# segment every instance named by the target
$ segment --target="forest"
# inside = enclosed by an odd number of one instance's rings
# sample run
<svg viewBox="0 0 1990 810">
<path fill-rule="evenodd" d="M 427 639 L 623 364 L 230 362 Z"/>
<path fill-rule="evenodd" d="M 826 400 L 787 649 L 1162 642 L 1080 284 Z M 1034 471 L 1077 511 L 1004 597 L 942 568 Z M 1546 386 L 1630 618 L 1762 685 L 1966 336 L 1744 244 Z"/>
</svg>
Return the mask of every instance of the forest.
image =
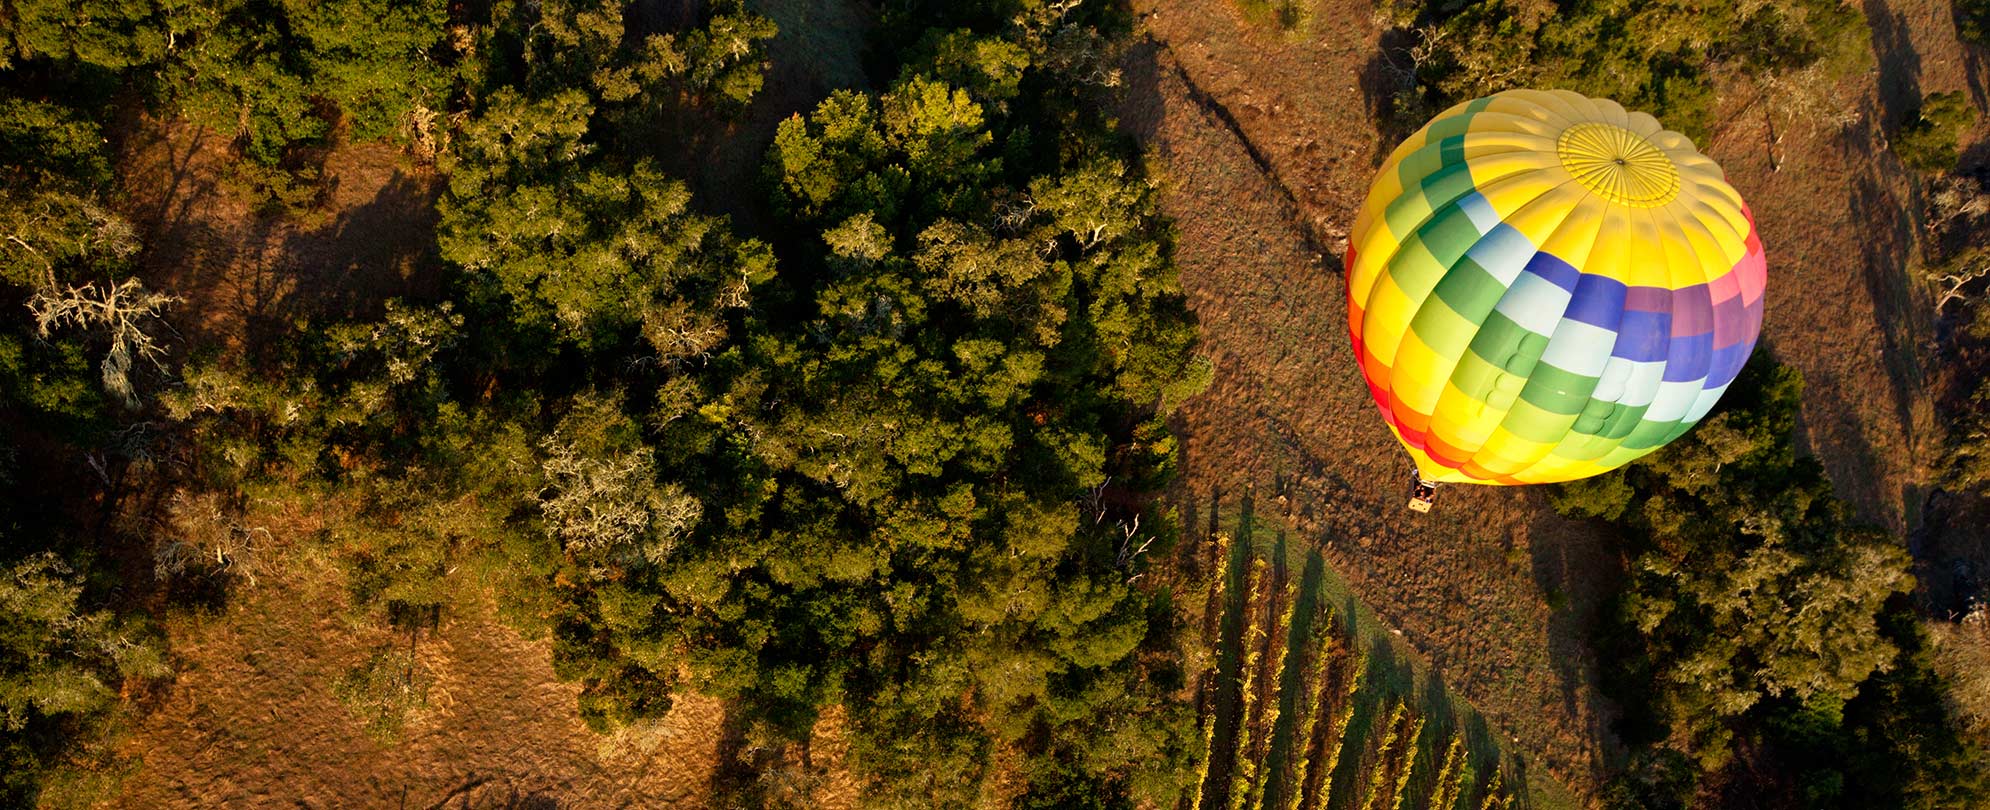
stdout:
<svg viewBox="0 0 1990 810">
<path fill-rule="evenodd" d="M 1572 623 L 1610 709 L 1597 766 L 1542 766 L 1486 694 L 1404 631 L 1346 555 L 1378 533 L 1317 529 L 1286 466 L 1237 490 L 1199 480 L 1189 440 L 1224 389 L 1226 354 L 1187 259 L 1198 225 L 1172 216 L 1169 155 L 1123 105 L 1160 40 L 1161 0 L 882 0 L 856 3 L 296 0 L 7 0 L 0 7 L 0 786 L 4 807 L 142 806 L 128 788 L 167 767 L 134 744 L 201 672 L 197 628 L 226 627 L 272 592 L 308 592 L 294 632 L 370 639 L 313 680 L 369 751 L 414 747 L 468 695 L 444 634 L 492 614 L 572 695 L 535 711 L 574 720 L 602 741 L 656 729 L 696 700 L 723 705 L 727 749 L 686 807 L 1348 808 L 1965 808 L 1990 806 L 1990 611 L 1974 570 L 1990 496 L 1990 171 L 1973 145 L 1982 101 L 1962 91 L 1918 93 L 1883 125 L 1886 163 L 1915 191 L 1918 252 L 1888 277 L 1918 297 L 1934 446 L 1909 529 L 1873 518 L 1805 436 L 1813 416 L 1798 341 L 1770 339 L 1699 428 L 1630 468 L 1525 496 L 1530 518 L 1605 537 L 1608 561 L 1589 620 Z M 1824 0 L 1743 3 L 1493 0 L 1358 3 L 1358 19 L 1303 0 L 1202 3 L 1266 42 L 1367 38 L 1382 43 L 1370 113 L 1381 150 L 1452 104 L 1518 85 L 1608 94 L 1697 139 L 1723 138 L 1733 86 L 1769 88 L 1749 114 L 1778 126 L 1854 127 L 1841 85 L 1871 72 L 1879 36 L 1862 7 Z M 186 278 L 210 248 L 171 247 L 172 197 L 196 181 L 136 168 L 161 132 L 200 133 L 223 167 L 200 179 L 261 231 L 332 228 L 351 189 L 342 156 L 371 148 L 429 184 L 404 218 L 419 243 L 390 281 L 343 270 L 247 312 Z M 778 67 L 783 37 L 833 38 L 829 7 L 857 10 L 849 81 L 808 94 Z M 1989 12 L 1960 0 L 1942 16 L 1976 55 Z M 1567 620 L 1560 586 L 1531 590 L 1529 610 Z M 464 799 L 462 806 L 596 806 L 579 794 L 541 805 Z M 846 804 L 821 799 L 839 778 L 855 785 Z M 1773 168 L 1802 157 L 1768 139 Z"/>
</svg>

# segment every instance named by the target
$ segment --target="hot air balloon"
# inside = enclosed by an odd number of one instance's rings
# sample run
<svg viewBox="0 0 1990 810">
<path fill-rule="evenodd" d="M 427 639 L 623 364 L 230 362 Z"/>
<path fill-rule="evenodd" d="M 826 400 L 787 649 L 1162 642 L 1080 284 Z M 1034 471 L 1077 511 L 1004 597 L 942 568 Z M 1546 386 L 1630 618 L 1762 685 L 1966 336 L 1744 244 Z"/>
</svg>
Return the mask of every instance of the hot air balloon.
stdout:
<svg viewBox="0 0 1990 810">
<path fill-rule="evenodd" d="M 1437 116 L 1397 148 L 1379 171 L 1349 236 L 1346 261 L 1350 332 L 1359 367 L 1382 414 L 1416 464 L 1412 506 L 1427 510 L 1432 489 L 1439 482 L 1509 485 L 1570 481 L 1613 470 L 1679 437 L 1705 415 L 1742 368 L 1756 343 L 1762 322 L 1766 264 L 1751 212 L 1714 162 L 1649 115 L 1567 91 L 1512 90 L 1458 105 Z"/>
</svg>

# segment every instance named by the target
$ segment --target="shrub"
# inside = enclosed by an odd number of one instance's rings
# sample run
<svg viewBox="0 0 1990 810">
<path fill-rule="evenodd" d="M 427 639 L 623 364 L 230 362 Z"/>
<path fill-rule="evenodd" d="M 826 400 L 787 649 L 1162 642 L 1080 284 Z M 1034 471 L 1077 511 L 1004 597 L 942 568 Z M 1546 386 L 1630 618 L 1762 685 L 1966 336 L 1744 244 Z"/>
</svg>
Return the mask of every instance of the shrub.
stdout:
<svg viewBox="0 0 1990 810">
<path fill-rule="evenodd" d="M 1940 173 L 1953 170 L 1959 159 L 1959 142 L 1962 135 L 1975 124 L 1977 113 L 1961 90 L 1927 95 L 1919 108 L 1899 129 L 1891 139 L 1891 150 L 1908 166 L 1927 173 Z"/>
<path fill-rule="evenodd" d="M 1965 42 L 1981 46 L 1990 46 L 1990 0 L 1956 0 L 1954 7 L 1955 23 L 1960 38 Z"/>
<path fill-rule="evenodd" d="M 1825 78 L 1843 75 L 1866 62 L 1868 38 L 1861 13 L 1835 0 L 1779 0 L 1742 4 L 1705 4 L 1673 0 L 1633 3 L 1587 0 L 1551 4 L 1530 0 L 1489 0 L 1419 4 L 1397 1 L 1383 4 L 1376 15 L 1383 24 L 1416 29 L 1408 67 L 1421 103 L 1394 102 L 1398 110 L 1440 109 L 1461 101 L 1516 87 L 1556 87 L 1609 98 L 1656 116 L 1669 127 L 1697 138 L 1710 131 L 1714 106 L 1712 78 L 1716 70 L 1735 68 L 1756 77 L 1793 74 L 1818 65 Z"/>
</svg>

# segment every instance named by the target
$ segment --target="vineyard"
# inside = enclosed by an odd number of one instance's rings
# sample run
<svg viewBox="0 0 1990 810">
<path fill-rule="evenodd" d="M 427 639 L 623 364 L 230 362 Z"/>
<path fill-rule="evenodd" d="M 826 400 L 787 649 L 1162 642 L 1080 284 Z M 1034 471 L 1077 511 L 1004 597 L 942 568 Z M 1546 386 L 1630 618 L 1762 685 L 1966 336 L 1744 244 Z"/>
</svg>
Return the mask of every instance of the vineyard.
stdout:
<svg viewBox="0 0 1990 810">
<path fill-rule="evenodd" d="M 1331 575 L 1317 549 L 1288 543 L 1286 531 L 1259 519 L 1248 495 L 1226 520 L 1220 505 L 1212 505 L 1205 534 L 1185 546 L 1185 570 L 1207 583 L 1199 597 L 1199 648 L 1190 660 L 1201 662 L 1195 686 L 1205 754 L 1188 810 L 1507 810 L 1531 806 L 1517 780 L 1519 763 L 1503 754 L 1480 716 L 1452 700 L 1433 674 L 1423 677 Z"/>
</svg>

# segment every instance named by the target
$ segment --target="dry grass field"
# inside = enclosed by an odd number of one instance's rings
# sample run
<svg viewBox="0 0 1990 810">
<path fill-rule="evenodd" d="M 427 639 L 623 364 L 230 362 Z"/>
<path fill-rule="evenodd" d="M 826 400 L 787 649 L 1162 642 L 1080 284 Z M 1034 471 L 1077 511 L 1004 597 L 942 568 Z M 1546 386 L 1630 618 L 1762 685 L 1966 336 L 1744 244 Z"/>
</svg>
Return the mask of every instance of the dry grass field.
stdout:
<svg viewBox="0 0 1990 810">
<path fill-rule="evenodd" d="M 179 674 L 128 743 L 144 766 L 127 784 L 118 804 L 127 807 L 469 807 L 566 808 L 639 806 L 702 808 L 725 743 L 724 709 L 717 701 L 684 695 L 661 726 L 620 746 L 589 731 L 573 712 L 578 688 L 553 677 L 547 643 L 522 639 L 487 611 L 450 618 L 419 642 L 413 665 L 430 680 L 425 701 L 393 740 L 378 739 L 332 691 L 341 674 L 382 650 L 401 657 L 408 638 L 344 622 L 333 609 L 337 594 L 314 593 L 308 585 L 277 583 L 244 592 L 220 614 L 171 625 Z"/>
</svg>

